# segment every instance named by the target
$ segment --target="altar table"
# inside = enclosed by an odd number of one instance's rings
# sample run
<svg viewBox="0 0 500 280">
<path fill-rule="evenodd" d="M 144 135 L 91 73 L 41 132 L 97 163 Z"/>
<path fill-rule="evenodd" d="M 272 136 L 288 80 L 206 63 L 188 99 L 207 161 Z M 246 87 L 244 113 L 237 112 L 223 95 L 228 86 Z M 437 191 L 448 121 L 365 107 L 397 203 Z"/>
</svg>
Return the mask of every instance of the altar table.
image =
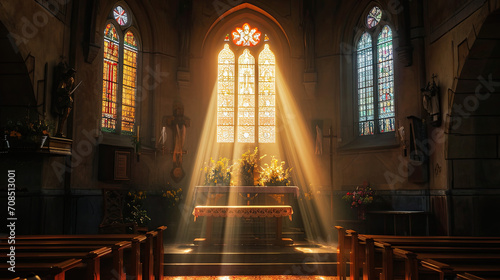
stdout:
<svg viewBox="0 0 500 280">
<path fill-rule="evenodd" d="M 229 194 L 234 194 L 236 198 L 240 198 L 241 202 L 235 204 L 250 205 L 291 205 L 293 201 L 292 198 L 298 198 L 300 194 L 298 186 L 196 186 L 194 196 L 195 205 L 226 205 Z M 261 197 L 257 198 L 260 193 Z"/>
<path fill-rule="evenodd" d="M 253 205 L 249 206 L 245 205 L 246 206 L 196 206 L 193 211 L 195 222 L 198 217 L 207 217 L 205 242 L 212 245 L 212 232 L 213 218 L 216 217 L 231 218 L 235 217 L 246 218 L 276 218 L 276 232 L 275 245 L 283 245 L 282 232 L 282 218 L 288 216 L 290 220 L 292 220 L 293 208 L 288 205 Z"/>
</svg>

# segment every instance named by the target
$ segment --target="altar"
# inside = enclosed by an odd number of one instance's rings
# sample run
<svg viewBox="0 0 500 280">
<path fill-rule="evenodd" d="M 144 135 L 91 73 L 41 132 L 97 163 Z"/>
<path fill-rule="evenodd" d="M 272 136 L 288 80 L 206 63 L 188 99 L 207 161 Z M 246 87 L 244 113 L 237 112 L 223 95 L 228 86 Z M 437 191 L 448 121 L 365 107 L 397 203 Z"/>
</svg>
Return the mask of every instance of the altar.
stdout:
<svg viewBox="0 0 500 280">
<path fill-rule="evenodd" d="M 289 221 L 292 221 L 293 209 L 292 205 L 297 204 L 296 200 L 299 196 L 299 188 L 294 186 L 196 186 L 194 196 L 195 206 L 192 213 L 196 222 L 199 217 L 204 217 L 205 221 L 204 237 L 196 238 L 195 244 L 214 245 L 214 233 L 218 228 L 220 235 L 226 234 L 225 230 L 226 226 L 233 227 L 238 227 L 238 229 L 230 229 L 230 232 L 239 232 L 238 236 L 230 236 L 236 239 L 241 243 L 244 242 L 242 236 L 250 234 L 257 236 L 265 236 L 269 235 L 265 228 L 274 228 L 272 244 L 280 246 L 294 244 L 291 238 L 282 238 L 283 226 L 283 218 L 287 216 Z M 265 232 L 256 232 L 255 225 L 264 228 Z M 233 220 L 227 223 L 228 218 Z M 214 220 L 218 220 L 218 225 Z"/>
<path fill-rule="evenodd" d="M 299 197 L 299 188 L 296 186 L 196 186 L 194 195 L 195 199 L 195 205 L 228 205 L 230 197 L 233 193 L 236 201 L 231 201 L 231 204 L 240 205 L 291 205 L 293 200 Z"/>
</svg>

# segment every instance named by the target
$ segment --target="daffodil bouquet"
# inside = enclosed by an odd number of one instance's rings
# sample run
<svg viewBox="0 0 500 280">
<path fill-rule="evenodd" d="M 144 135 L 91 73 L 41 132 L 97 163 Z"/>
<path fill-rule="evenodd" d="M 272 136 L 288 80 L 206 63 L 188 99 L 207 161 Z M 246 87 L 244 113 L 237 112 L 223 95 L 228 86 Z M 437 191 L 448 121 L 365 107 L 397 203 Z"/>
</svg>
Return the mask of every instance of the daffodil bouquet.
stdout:
<svg viewBox="0 0 500 280">
<path fill-rule="evenodd" d="M 174 207 L 176 205 L 182 200 L 183 196 L 182 194 L 183 192 L 182 188 L 177 188 L 179 189 L 166 189 L 162 190 L 162 196 L 166 201 L 167 206 L 170 208 Z"/>
<path fill-rule="evenodd" d="M 264 186 L 289 186 L 291 182 L 291 172 L 292 168 L 285 168 L 285 162 L 283 161 L 278 165 L 278 159 L 272 157 L 271 164 L 264 164 L 260 175 L 260 184 Z"/>
<path fill-rule="evenodd" d="M 229 186 L 231 183 L 231 178 L 232 166 L 230 163 L 229 159 L 224 157 L 220 157 L 216 163 L 211 157 L 210 164 L 203 169 L 204 173 L 204 185 L 209 186 Z"/>
<path fill-rule="evenodd" d="M 236 174 L 236 179 L 237 185 L 242 186 L 253 186 L 258 184 L 258 180 L 259 164 L 260 160 L 266 156 L 264 155 L 259 157 L 258 148 L 256 146 L 253 152 L 249 150 L 242 155 L 237 164 L 235 168 Z"/>
</svg>

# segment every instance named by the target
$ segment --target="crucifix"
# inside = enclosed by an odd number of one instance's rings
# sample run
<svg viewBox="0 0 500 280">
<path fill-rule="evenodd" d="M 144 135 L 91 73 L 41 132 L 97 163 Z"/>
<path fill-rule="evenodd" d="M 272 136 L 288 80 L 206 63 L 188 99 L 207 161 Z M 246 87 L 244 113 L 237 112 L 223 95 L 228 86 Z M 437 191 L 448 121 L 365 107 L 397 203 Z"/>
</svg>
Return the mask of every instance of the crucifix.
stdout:
<svg viewBox="0 0 500 280">
<path fill-rule="evenodd" d="M 172 178 L 176 183 L 180 181 L 185 175 L 185 174 L 182 168 L 182 160 L 183 154 L 188 154 L 187 150 L 182 149 L 184 145 L 186 134 L 186 128 L 190 126 L 190 119 L 184 116 L 184 110 L 183 106 L 180 102 L 176 102 L 173 109 L 174 113 L 173 116 L 166 117 L 166 124 L 171 127 L 173 132 L 174 137 L 174 149 L 170 152 L 173 156 L 173 167 L 170 174 Z"/>
</svg>

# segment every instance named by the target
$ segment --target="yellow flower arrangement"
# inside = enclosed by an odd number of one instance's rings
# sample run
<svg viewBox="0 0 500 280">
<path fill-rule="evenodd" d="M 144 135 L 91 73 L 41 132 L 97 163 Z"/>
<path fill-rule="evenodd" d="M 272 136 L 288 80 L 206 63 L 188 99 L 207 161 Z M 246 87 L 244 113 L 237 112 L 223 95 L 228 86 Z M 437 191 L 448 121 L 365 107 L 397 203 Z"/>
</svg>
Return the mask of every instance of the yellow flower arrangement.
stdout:
<svg viewBox="0 0 500 280">
<path fill-rule="evenodd" d="M 220 157 L 216 163 L 211 157 L 210 164 L 201 170 L 204 172 L 204 185 L 209 186 L 218 186 L 216 185 L 225 186 L 229 186 L 231 183 L 231 179 L 232 165 L 230 165 L 229 159 L 224 157 Z"/>
<path fill-rule="evenodd" d="M 260 179 L 260 184 L 264 186 L 289 186 L 291 182 L 291 174 L 292 168 L 284 168 L 286 162 L 282 161 L 278 165 L 278 159 L 272 157 L 271 164 L 264 164 L 265 167 L 262 168 Z"/>
<path fill-rule="evenodd" d="M 177 204 L 182 200 L 183 196 L 183 192 L 182 188 L 177 188 L 179 189 L 166 189 L 162 190 L 162 197 L 165 198 L 167 206 L 170 208 L 174 207 Z"/>
<path fill-rule="evenodd" d="M 265 157 L 266 155 L 259 157 L 258 151 L 258 147 L 255 147 L 254 151 L 252 152 L 249 150 L 243 154 L 239 160 L 237 165 L 235 169 L 236 173 L 236 184 L 240 186 L 252 186 L 258 184 L 258 180 L 254 177 L 258 176 L 258 173 L 259 163 L 261 159 Z"/>
</svg>

